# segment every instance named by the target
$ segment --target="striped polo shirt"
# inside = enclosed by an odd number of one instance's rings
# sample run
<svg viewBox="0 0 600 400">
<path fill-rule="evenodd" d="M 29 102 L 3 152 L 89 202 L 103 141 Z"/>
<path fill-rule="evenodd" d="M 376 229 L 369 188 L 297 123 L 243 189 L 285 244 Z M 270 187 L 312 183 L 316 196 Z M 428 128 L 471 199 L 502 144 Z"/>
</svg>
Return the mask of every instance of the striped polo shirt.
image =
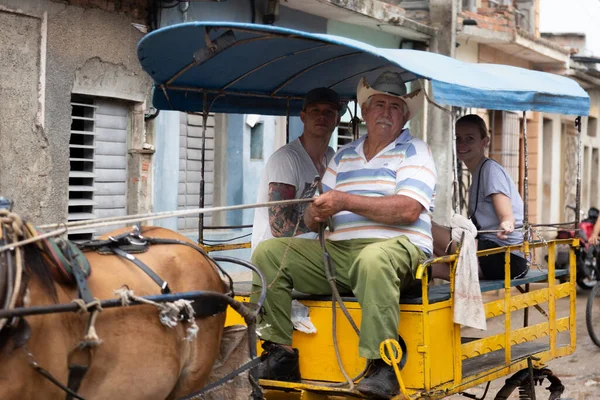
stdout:
<svg viewBox="0 0 600 400">
<path fill-rule="evenodd" d="M 404 129 L 398 137 L 377 155 L 367 162 L 363 148 L 365 136 L 341 148 L 330 162 L 323 178 L 323 192 L 333 189 L 357 195 L 376 197 L 392 195 L 404 195 L 417 201 L 425 208 L 417 221 L 409 225 L 389 225 L 372 221 L 364 217 L 347 211 L 343 211 L 333 216 L 334 233 L 329 236 L 329 240 L 344 240 L 362 238 L 390 238 L 403 235 L 430 256 L 433 251 L 433 243 L 431 231 L 431 215 L 433 211 L 437 173 L 429 146 L 423 140 L 412 138 L 408 129 Z"/>
</svg>

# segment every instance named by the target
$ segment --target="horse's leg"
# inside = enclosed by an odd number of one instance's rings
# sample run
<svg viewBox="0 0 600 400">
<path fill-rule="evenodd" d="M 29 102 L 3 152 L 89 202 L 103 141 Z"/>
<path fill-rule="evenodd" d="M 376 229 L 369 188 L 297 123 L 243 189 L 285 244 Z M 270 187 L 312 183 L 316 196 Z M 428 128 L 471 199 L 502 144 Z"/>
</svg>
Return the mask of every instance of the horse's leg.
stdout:
<svg viewBox="0 0 600 400">
<path fill-rule="evenodd" d="M 222 336 L 225 317 L 225 313 L 215 316 L 196 320 L 199 330 L 196 339 L 187 346 L 186 351 L 186 362 L 183 368 L 177 384 L 172 392 L 167 398 L 169 400 L 179 398 L 199 390 L 204 387 L 212 369 L 213 365 L 219 354 L 220 344 Z"/>
<path fill-rule="evenodd" d="M 104 310 L 99 317 L 96 324 L 99 336 L 103 341 L 96 351 L 90 368 L 83 380 L 79 393 L 87 400 L 113 400 L 123 398 L 145 400 L 162 400 L 167 397 L 177 382 L 182 362 L 181 352 L 186 343 L 181 339 L 186 336 L 183 327 L 169 328 L 157 324 L 157 310 L 152 306 L 139 306 L 135 307 Z"/>
</svg>

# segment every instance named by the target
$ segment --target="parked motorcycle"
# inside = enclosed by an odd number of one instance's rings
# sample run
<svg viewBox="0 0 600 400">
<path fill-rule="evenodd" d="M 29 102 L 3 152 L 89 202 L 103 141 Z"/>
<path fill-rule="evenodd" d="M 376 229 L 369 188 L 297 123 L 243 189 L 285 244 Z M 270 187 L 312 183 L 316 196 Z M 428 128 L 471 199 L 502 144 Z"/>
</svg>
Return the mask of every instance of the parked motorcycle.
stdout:
<svg viewBox="0 0 600 400">
<path fill-rule="evenodd" d="M 588 240 L 592 233 L 594 225 L 600 213 L 599 208 L 591 207 L 586 218 L 580 222 L 580 246 L 576 251 L 576 263 L 577 267 L 576 274 L 576 281 L 579 287 L 585 290 L 589 290 L 593 288 L 600 277 L 600 245 L 589 245 Z M 569 267 L 569 245 L 557 245 L 556 262 L 556 268 L 565 269 Z M 576 229 L 558 229 L 556 238 L 560 239 L 575 238 Z M 566 207 L 575 211 L 571 205 Z"/>
</svg>

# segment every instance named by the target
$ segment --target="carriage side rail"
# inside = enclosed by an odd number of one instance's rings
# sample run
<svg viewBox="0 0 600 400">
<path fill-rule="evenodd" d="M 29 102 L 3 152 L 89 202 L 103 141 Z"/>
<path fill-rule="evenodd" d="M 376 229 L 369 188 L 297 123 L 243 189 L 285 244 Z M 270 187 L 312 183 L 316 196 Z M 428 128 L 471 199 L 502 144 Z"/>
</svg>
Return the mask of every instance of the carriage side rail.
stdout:
<svg viewBox="0 0 600 400">
<path fill-rule="evenodd" d="M 504 315 L 504 327 L 500 333 L 461 343 L 461 325 L 454 324 L 453 334 L 456 345 L 453 364 L 455 386 L 444 389 L 456 394 L 465 389 L 525 368 L 529 355 L 525 356 L 519 353 L 512 354 L 512 346 L 523 345 L 541 338 L 547 337 L 549 343 L 544 349 L 536 350 L 534 362 L 540 366 L 545 361 L 573 353 L 576 344 L 575 327 L 575 304 L 576 300 L 575 275 L 575 249 L 579 244 L 579 238 L 572 238 L 530 242 L 526 244 L 532 249 L 547 247 L 548 253 L 547 285 L 530 291 L 529 283 L 524 284 L 525 288 L 510 280 L 510 269 L 505 267 L 505 276 L 501 286 L 499 281 L 493 281 L 493 288 L 504 291 L 499 300 L 483 301 L 486 319 Z M 450 285 L 450 301 L 453 305 L 454 295 L 454 280 L 458 258 L 458 253 L 446 256 L 427 259 L 416 271 L 416 278 L 422 281 L 423 331 L 425 340 L 424 363 L 425 368 L 431 368 L 432 358 L 426 348 L 433 338 L 429 322 L 429 300 L 428 295 L 429 281 L 428 277 L 430 266 L 435 263 L 451 263 Z M 556 245 L 570 245 L 570 267 L 568 272 L 569 282 L 556 283 L 555 255 Z M 463 370 L 463 362 L 477 362 L 476 357 L 502 350 L 504 362 L 500 367 Z M 524 244 L 477 251 L 477 256 L 504 253 L 507 267 L 510 265 L 510 251 L 523 250 Z M 562 298 L 569 298 L 569 316 L 557 318 L 556 301 Z M 528 311 L 532 306 L 545 316 L 546 321 L 530 325 Z M 519 327 L 511 317 L 511 312 L 524 309 L 523 327 Z M 557 333 L 569 331 L 568 344 L 559 346 L 557 342 Z M 425 390 L 432 390 L 430 378 L 425 374 Z M 547 314 L 539 305 L 548 303 Z M 515 287 L 520 293 L 510 293 Z"/>
</svg>

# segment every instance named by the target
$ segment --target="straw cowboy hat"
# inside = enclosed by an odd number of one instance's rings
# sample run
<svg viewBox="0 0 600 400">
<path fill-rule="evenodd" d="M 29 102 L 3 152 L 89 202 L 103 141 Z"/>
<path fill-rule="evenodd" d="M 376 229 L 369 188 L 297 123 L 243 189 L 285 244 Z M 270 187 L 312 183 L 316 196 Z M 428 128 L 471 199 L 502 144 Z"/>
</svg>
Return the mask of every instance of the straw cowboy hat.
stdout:
<svg viewBox="0 0 600 400">
<path fill-rule="evenodd" d="M 419 89 L 407 94 L 407 90 L 404 82 L 399 72 L 385 71 L 374 81 L 372 87 L 368 84 L 364 76 L 360 81 L 357 88 L 357 98 L 358 104 L 362 107 L 365 102 L 372 96 L 378 94 L 390 95 L 401 99 L 407 104 L 409 113 L 409 120 L 422 108 L 424 95 L 423 91 Z"/>
</svg>

